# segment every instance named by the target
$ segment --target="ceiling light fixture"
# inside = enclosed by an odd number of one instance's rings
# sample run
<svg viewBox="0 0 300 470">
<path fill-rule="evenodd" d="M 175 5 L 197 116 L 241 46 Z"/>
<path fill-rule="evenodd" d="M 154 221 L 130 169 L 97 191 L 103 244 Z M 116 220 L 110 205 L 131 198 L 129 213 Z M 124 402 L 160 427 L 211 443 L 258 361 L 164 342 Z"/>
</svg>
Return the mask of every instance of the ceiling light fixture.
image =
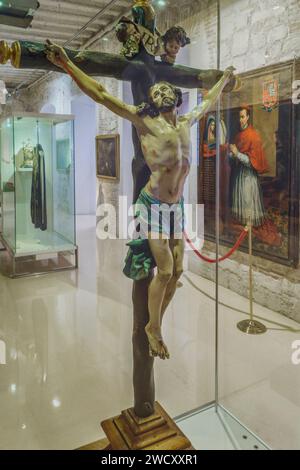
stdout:
<svg viewBox="0 0 300 470">
<path fill-rule="evenodd" d="M 40 6 L 38 0 L 0 0 L 0 24 L 22 28 L 28 28 L 31 24 L 34 16 L 36 12 Z"/>
</svg>

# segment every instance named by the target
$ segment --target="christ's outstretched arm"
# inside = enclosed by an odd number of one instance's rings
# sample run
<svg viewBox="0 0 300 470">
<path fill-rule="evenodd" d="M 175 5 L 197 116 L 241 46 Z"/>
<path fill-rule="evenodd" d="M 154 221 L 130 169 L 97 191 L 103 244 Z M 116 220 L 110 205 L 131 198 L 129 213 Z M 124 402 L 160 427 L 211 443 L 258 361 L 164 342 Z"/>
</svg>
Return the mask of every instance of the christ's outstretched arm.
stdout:
<svg viewBox="0 0 300 470">
<path fill-rule="evenodd" d="M 64 49 L 48 40 L 47 41 L 46 46 L 47 56 L 48 60 L 68 73 L 74 80 L 82 91 L 95 101 L 103 105 L 114 113 L 130 121 L 135 125 L 140 124 L 141 119 L 137 114 L 137 108 L 134 106 L 128 105 L 107 92 L 103 86 L 93 78 L 89 76 L 85 73 L 71 61 Z"/>
<path fill-rule="evenodd" d="M 226 85 L 231 79 L 234 71 L 234 67 L 228 67 L 225 71 L 222 77 L 216 85 L 209 91 L 200 105 L 196 107 L 189 113 L 184 116 L 189 122 L 191 126 L 198 122 L 216 102 L 223 90 Z"/>
</svg>

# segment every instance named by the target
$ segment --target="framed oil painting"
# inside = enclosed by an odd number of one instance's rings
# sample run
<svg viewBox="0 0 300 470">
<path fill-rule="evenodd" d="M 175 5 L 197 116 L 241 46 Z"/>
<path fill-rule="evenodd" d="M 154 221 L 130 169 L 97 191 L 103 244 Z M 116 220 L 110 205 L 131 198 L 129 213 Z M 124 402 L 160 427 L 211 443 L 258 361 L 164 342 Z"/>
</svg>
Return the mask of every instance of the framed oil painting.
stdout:
<svg viewBox="0 0 300 470">
<path fill-rule="evenodd" d="M 100 135 L 96 137 L 96 165 L 97 177 L 101 179 L 107 179 L 112 180 L 119 181 L 120 177 L 120 138 L 119 134 L 111 134 L 107 135 Z"/>
<path fill-rule="evenodd" d="M 300 79 L 300 62 L 296 60 L 259 69 L 240 75 L 241 82 L 237 91 L 222 95 L 220 133 L 220 244 L 231 247 L 246 224 L 250 219 L 253 227 L 253 251 L 255 255 L 282 264 L 296 267 L 299 263 L 299 215 L 300 105 L 292 99 L 295 81 Z M 199 124 L 199 158 L 198 203 L 204 204 L 205 220 L 205 239 L 215 241 L 216 145 L 216 113 L 213 109 Z M 247 251 L 247 239 L 239 249 Z"/>
</svg>

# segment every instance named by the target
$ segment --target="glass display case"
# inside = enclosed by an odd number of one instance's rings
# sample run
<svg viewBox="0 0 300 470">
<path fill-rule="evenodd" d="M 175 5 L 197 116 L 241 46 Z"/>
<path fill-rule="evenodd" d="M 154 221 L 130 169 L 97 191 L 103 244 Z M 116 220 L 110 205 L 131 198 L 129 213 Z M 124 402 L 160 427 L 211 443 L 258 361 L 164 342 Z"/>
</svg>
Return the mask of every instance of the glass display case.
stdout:
<svg viewBox="0 0 300 470">
<path fill-rule="evenodd" d="M 200 35 L 193 35 L 187 64 L 202 69 L 213 67 L 220 69 L 233 65 L 239 78 L 238 86 L 232 93 L 223 93 L 219 101 L 201 121 L 193 142 L 194 157 L 197 162 L 191 169 L 188 201 L 202 205 L 204 216 L 199 232 L 203 231 L 203 254 L 219 263 L 202 262 L 191 250 L 188 256 L 188 272 L 185 278 L 198 294 L 199 339 L 194 350 L 188 355 L 186 341 L 180 352 L 183 357 L 186 352 L 185 371 L 201 349 L 195 369 L 199 375 L 195 381 L 199 396 L 199 409 L 178 416 L 178 423 L 197 449 L 284 449 L 297 450 L 300 445 L 300 350 L 299 331 L 300 314 L 299 215 L 300 97 L 299 90 L 300 68 L 299 29 L 293 28 L 293 20 L 287 16 L 296 8 L 290 1 L 284 6 L 276 0 L 265 3 L 227 0 L 199 4 L 195 19 L 185 21 L 189 29 L 198 19 Z M 190 312 L 179 325 L 182 330 L 194 307 L 193 301 L 186 296 L 184 309 Z M 243 242 L 227 257 L 247 225 L 249 231 Z M 199 89 L 197 101 L 201 102 L 205 95 Z M 190 92 L 190 99 L 196 105 L 196 96 Z M 209 32 L 206 39 L 203 29 Z"/>
<path fill-rule="evenodd" d="M 75 208 L 73 116 L 20 113 L 3 118 L 0 124 L 1 191 L 2 220 L 1 237 L 7 252 L 6 262 L 2 267 L 4 272 L 12 277 L 45 272 L 60 269 L 73 268 L 77 266 L 77 251 L 75 235 Z"/>
</svg>

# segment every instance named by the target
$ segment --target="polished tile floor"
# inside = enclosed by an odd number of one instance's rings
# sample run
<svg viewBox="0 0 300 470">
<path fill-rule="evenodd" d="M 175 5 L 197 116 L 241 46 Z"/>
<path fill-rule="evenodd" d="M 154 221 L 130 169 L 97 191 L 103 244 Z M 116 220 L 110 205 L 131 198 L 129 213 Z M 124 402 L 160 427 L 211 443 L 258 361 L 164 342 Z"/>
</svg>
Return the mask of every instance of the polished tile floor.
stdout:
<svg viewBox="0 0 300 470">
<path fill-rule="evenodd" d="M 79 270 L 12 280 L 0 276 L 0 339 L 6 343 L 6 365 L 0 365 L 0 449 L 72 449 L 104 437 L 99 422 L 132 405 L 132 383 L 131 332 L 132 328 L 131 283 L 121 272 L 127 247 L 123 241 L 96 241 L 94 217 L 83 216 L 78 218 Z M 220 402 L 249 428 L 272 448 L 300 449 L 300 367 L 292 364 L 292 343 L 300 338 L 300 325 L 257 305 L 254 312 L 267 319 L 268 333 L 262 336 L 250 337 L 238 332 L 236 322 L 244 318 L 249 306 L 247 300 L 228 290 L 220 288 L 220 357 L 219 380 Z M 179 289 L 165 319 L 164 332 L 172 357 L 166 362 L 157 360 L 155 366 L 157 399 L 173 417 L 203 405 L 214 399 L 214 354 L 215 308 L 213 299 L 215 292 L 214 284 L 187 271 L 183 279 L 183 287 Z"/>
</svg>

